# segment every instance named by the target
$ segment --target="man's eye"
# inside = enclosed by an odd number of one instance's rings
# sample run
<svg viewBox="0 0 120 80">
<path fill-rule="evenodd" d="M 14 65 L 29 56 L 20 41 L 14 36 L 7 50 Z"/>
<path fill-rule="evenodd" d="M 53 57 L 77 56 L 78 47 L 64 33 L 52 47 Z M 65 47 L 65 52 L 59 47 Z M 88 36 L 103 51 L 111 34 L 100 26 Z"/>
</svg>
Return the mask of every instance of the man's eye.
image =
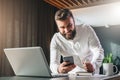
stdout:
<svg viewBox="0 0 120 80">
<path fill-rule="evenodd" d="M 73 24 L 69 24 L 68 27 L 71 27 L 72 25 Z"/>
<path fill-rule="evenodd" d="M 69 25 L 72 26 L 72 24 Z"/>
</svg>

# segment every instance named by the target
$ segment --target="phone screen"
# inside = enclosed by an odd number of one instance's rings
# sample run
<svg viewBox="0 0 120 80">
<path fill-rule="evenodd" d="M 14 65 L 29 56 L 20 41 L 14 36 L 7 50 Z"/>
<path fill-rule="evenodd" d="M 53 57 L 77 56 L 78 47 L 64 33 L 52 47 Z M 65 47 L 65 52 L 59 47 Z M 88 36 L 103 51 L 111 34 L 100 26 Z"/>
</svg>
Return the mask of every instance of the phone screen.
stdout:
<svg viewBox="0 0 120 80">
<path fill-rule="evenodd" d="M 69 66 L 70 65 L 75 63 L 74 62 L 73 56 L 66 56 L 68 57 L 63 57 L 63 61 L 70 62 Z"/>
</svg>

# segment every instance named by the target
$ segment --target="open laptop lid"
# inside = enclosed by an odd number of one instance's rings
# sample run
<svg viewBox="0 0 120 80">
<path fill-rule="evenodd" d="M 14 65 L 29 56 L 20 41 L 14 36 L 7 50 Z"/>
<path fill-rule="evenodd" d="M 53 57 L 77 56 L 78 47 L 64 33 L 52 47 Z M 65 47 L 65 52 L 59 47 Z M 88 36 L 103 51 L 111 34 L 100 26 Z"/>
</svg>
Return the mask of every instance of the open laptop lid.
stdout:
<svg viewBox="0 0 120 80">
<path fill-rule="evenodd" d="M 34 76 L 47 77 L 51 77 L 50 67 L 49 69 L 49 67 L 46 59 L 42 49 L 41 47 L 24 47 L 20 48 L 8 48 L 4 49 L 4 51 L 13 69 L 13 70 L 17 76 Z"/>
</svg>

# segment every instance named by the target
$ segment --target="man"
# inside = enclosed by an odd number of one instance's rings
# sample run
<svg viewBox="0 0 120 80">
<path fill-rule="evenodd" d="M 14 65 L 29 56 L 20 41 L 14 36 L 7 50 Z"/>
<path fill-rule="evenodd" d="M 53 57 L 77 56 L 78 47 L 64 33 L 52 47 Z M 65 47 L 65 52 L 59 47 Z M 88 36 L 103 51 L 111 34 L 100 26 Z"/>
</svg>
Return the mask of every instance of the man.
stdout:
<svg viewBox="0 0 120 80">
<path fill-rule="evenodd" d="M 50 67 L 52 72 L 55 73 L 62 73 L 75 72 L 82 71 L 93 72 L 97 74 L 99 74 L 99 69 L 102 63 L 102 61 L 104 57 L 104 52 L 98 39 L 98 38 L 95 33 L 93 29 L 89 26 L 84 24 L 77 26 L 75 26 L 75 22 L 72 14 L 70 10 L 66 9 L 62 9 L 58 11 L 57 11 L 55 15 L 55 20 L 58 27 L 59 32 L 54 34 L 54 35 L 51 41 L 50 48 Z M 66 64 L 70 64 L 70 62 L 66 62 L 64 61 L 61 63 L 60 64 L 61 54 L 64 57 L 69 56 L 73 56 L 74 60 L 74 64 L 68 65 Z"/>
</svg>

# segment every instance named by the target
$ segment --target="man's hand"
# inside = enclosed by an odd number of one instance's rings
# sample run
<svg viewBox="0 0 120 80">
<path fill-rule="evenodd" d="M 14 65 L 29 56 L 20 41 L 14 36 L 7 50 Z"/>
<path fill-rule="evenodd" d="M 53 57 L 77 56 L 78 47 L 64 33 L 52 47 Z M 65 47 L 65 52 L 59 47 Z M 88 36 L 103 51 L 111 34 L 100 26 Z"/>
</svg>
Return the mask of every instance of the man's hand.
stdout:
<svg viewBox="0 0 120 80">
<path fill-rule="evenodd" d="M 90 62 L 85 62 L 87 63 L 83 63 L 84 69 L 89 72 L 94 72 L 94 70 L 95 70 L 93 66 Z"/>
<path fill-rule="evenodd" d="M 61 73 L 67 73 L 76 67 L 76 65 L 74 64 L 70 64 L 70 62 L 63 62 L 63 64 L 62 62 L 58 68 L 58 72 Z"/>
</svg>

